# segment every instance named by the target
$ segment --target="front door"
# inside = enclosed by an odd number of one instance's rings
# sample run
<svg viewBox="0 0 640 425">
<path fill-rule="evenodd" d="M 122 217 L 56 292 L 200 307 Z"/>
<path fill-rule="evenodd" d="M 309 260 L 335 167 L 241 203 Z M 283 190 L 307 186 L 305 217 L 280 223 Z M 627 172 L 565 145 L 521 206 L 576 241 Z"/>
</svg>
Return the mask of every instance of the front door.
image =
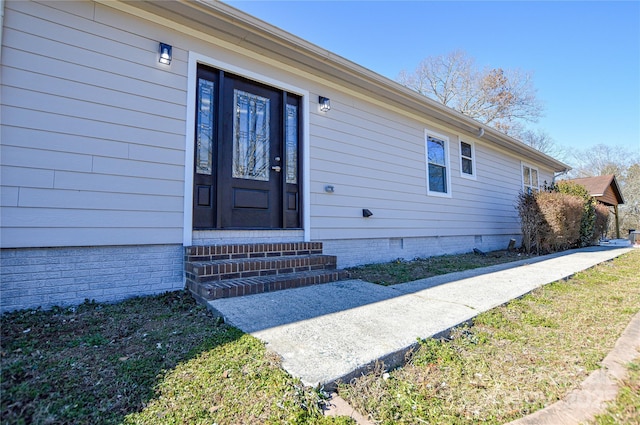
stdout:
<svg viewBox="0 0 640 425">
<path fill-rule="evenodd" d="M 254 82 L 241 77 L 208 68 L 200 67 L 198 73 L 194 183 L 194 227 L 200 229 L 276 229 L 300 227 L 299 170 L 298 166 L 300 125 L 299 97 L 275 88 Z"/>
</svg>

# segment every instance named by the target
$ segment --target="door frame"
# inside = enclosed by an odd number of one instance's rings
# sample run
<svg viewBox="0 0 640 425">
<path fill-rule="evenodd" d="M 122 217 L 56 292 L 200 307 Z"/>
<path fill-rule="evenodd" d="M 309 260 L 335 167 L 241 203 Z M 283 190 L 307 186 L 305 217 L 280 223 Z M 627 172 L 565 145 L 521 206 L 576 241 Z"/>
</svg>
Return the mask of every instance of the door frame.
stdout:
<svg viewBox="0 0 640 425">
<path fill-rule="evenodd" d="M 301 109 L 302 131 L 301 150 L 299 160 L 302 168 L 300 186 L 299 190 L 302 198 L 300 206 L 302 210 L 300 216 L 305 241 L 310 241 L 310 192 L 309 117 L 309 91 L 247 69 L 236 66 L 189 50 L 188 57 L 187 86 L 187 101 L 185 129 L 185 177 L 183 213 L 183 246 L 191 246 L 193 239 L 193 191 L 194 147 L 196 107 L 197 67 L 201 64 L 222 70 L 279 89 L 299 95 L 301 99 L 300 105 Z M 215 230 L 215 232 L 225 232 L 225 230 Z"/>
</svg>

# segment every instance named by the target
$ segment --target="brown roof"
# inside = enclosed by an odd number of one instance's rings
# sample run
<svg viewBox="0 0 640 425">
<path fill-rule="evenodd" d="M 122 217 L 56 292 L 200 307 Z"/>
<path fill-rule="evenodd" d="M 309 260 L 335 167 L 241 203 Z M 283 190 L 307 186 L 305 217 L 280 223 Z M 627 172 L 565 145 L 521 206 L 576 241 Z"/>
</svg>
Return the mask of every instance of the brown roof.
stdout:
<svg viewBox="0 0 640 425">
<path fill-rule="evenodd" d="M 624 200 L 616 179 L 614 174 L 601 176 L 590 177 L 567 180 L 584 186 L 589 192 L 589 193 L 599 201 L 607 205 L 613 205 L 624 204 Z"/>
</svg>

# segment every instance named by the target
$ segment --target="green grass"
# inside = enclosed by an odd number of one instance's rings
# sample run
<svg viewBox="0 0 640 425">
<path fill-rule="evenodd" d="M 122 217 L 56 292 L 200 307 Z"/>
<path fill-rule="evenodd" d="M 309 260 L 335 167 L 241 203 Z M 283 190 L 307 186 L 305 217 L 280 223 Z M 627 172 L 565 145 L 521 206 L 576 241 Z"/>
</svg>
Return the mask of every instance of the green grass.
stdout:
<svg viewBox="0 0 640 425">
<path fill-rule="evenodd" d="M 640 251 L 636 250 L 621 257 L 578 274 L 567 281 L 555 282 L 539 289 L 522 298 L 477 316 L 471 325 L 456 328 L 447 340 L 422 340 L 406 366 L 386 374 L 381 364 L 376 372 L 340 386 L 339 394 L 364 415 L 369 415 L 374 423 L 387 424 L 437 423 L 442 424 L 502 424 L 531 413 L 559 400 L 583 381 L 591 371 L 600 367 L 600 362 L 611 349 L 630 320 L 640 309 Z M 622 410 L 638 413 L 637 374 L 629 386 L 631 395 L 622 401 Z"/>
<path fill-rule="evenodd" d="M 236 424 L 288 423 L 293 424 L 347 424 L 351 419 L 322 417 L 322 394 L 304 386 L 281 369 L 278 359 L 266 351 L 262 343 L 237 329 L 220 323 L 185 292 L 175 292 L 156 297 L 138 298 L 114 305 L 86 303 L 76 308 L 22 311 L 3 315 L 0 344 L 1 364 L 1 415 L 3 424 Z"/>
<path fill-rule="evenodd" d="M 115 304 L 86 303 L 76 308 L 19 311 L 1 316 L 0 361 L 0 414 L 3 424 L 263 424 L 353 424 L 349 418 L 322 417 L 323 395 L 288 375 L 280 366 L 279 360 L 254 338 L 215 319 L 184 291 L 153 297 L 138 298 Z M 630 318 L 640 309 L 640 250 L 578 274 L 568 281 L 550 284 L 523 298 L 478 316 L 471 327 L 458 328 L 447 341 L 423 340 L 407 365 L 386 375 L 382 364 L 376 372 L 339 388 L 342 396 L 377 423 L 502 423 L 525 415 L 557 400 L 581 382 L 611 348 Z M 398 280 L 477 267 L 505 260 L 494 253 L 485 257 L 473 255 L 435 257 L 429 261 L 399 262 Z M 598 424 L 637 423 L 639 371 L 634 372 L 615 410 Z M 610 422 L 610 417 L 623 418 Z"/>
<path fill-rule="evenodd" d="M 417 280 L 443 274 L 499 264 L 530 258 L 529 256 L 516 252 L 502 251 L 495 251 L 482 255 L 471 253 L 423 258 L 417 258 L 411 261 L 399 259 L 393 262 L 367 265 L 349 268 L 350 277 L 386 286 Z"/>
</svg>

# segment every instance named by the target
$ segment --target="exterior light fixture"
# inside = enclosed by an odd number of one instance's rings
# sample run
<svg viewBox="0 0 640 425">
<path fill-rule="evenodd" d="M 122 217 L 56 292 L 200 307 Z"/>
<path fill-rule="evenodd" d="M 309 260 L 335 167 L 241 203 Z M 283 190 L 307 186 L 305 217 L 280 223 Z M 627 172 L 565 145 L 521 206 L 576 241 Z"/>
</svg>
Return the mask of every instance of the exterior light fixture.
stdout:
<svg viewBox="0 0 640 425">
<path fill-rule="evenodd" d="M 368 209 L 363 209 L 362 212 L 363 217 L 366 218 L 370 217 L 374 214 Z"/>
<path fill-rule="evenodd" d="M 321 111 L 323 112 L 327 112 L 331 109 L 330 100 L 331 99 L 321 96 L 319 96 L 319 106 Z"/>
<path fill-rule="evenodd" d="M 484 128 L 479 128 L 479 130 L 477 134 L 479 138 L 483 137 L 483 136 L 485 132 L 484 133 Z"/>
<path fill-rule="evenodd" d="M 172 46 L 164 43 L 159 43 L 159 62 L 166 65 L 170 65 L 172 58 Z"/>
</svg>

